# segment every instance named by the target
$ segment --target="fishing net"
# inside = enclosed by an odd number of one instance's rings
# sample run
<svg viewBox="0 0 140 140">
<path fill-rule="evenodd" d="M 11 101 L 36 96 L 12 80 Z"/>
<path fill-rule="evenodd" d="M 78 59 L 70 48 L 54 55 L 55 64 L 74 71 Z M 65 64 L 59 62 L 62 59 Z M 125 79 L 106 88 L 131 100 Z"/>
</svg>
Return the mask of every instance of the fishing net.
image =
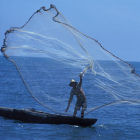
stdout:
<svg viewBox="0 0 140 140">
<path fill-rule="evenodd" d="M 5 57 L 15 65 L 17 69 L 24 84 L 28 91 L 36 101 L 49 110 L 55 113 L 64 114 L 67 106 L 71 88 L 69 86 L 70 79 L 74 79 L 79 82 L 79 76 L 80 72 L 84 72 L 83 83 L 83 87 L 87 100 L 87 108 L 86 112 L 87 114 L 102 107 L 118 103 L 140 104 L 140 79 L 139 75 L 135 73 L 134 67 L 125 61 L 124 61 L 107 50 L 102 46 L 102 44 L 95 39 L 88 36 L 82 33 L 70 25 L 59 11 L 52 4 L 49 9 L 43 7 L 36 11 L 30 18 L 22 27 L 18 28 L 12 28 L 5 33 L 5 37 L 3 46 L 2 51 Z M 76 96 L 72 102 L 68 113 L 72 115 L 76 100 Z"/>
</svg>

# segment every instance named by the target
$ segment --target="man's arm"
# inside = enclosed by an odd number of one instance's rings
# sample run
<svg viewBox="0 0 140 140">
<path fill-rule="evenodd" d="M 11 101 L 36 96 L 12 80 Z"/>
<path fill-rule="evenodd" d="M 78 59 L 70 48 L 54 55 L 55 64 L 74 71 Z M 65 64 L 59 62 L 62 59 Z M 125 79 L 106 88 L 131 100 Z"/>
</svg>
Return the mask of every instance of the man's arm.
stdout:
<svg viewBox="0 0 140 140">
<path fill-rule="evenodd" d="M 79 77 L 80 77 L 79 87 L 83 86 L 82 85 L 82 83 L 83 73 L 80 73 Z"/>
<path fill-rule="evenodd" d="M 68 105 L 65 111 L 67 112 L 70 106 L 71 102 L 73 98 L 73 92 L 71 90 L 69 101 L 68 100 Z"/>
</svg>

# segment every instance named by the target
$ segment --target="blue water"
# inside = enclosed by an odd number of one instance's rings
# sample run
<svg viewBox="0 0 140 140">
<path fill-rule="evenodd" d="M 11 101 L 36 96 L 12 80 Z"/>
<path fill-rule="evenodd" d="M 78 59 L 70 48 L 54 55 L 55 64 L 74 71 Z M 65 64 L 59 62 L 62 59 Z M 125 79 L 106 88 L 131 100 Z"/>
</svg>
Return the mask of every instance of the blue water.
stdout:
<svg viewBox="0 0 140 140">
<path fill-rule="evenodd" d="M 84 128 L 76 126 L 64 125 L 37 124 L 32 124 L 20 123 L 12 120 L 8 120 L 0 117 L 0 140 L 45 140 L 49 139 L 66 140 L 104 140 L 140 140 L 140 106 L 124 104 L 119 104 L 113 106 L 104 108 L 96 111 L 92 113 L 92 117 L 98 119 L 97 123 L 93 127 Z M 15 68 L 11 63 L 4 59 L 5 58 L 0 57 L 0 106 L 18 108 L 33 108 L 44 111 L 46 110 L 33 100 L 23 85 Z M 136 66 L 137 72 L 140 72 L 140 63 L 136 63 L 132 63 Z M 95 98 L 96 101 L 96 95 Z"/>
</svg>

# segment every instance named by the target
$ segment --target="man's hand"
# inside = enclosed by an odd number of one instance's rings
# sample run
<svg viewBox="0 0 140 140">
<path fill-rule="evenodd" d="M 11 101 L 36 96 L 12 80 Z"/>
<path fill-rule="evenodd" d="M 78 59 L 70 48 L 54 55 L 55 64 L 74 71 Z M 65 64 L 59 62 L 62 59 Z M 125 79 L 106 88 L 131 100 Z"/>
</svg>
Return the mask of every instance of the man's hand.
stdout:
<svg viewBox="0 0 140 140">
<path fill-rule="evenodd" d="M 81 79 L 83 77 L 83 73 L 81 72 L 79 76 Z"/>
<path fill-rule="evenodd" d="M 70 104 L 68 102 L 68 105 L 66 109 L 65 108 L 65 112 L 67 112 L 69 108 Z"/>
<path fill-rule="evenodd" d="M 68 110 L 68 108 L 66 108 L 65 111 L 66 113 Z"/>
</svg>

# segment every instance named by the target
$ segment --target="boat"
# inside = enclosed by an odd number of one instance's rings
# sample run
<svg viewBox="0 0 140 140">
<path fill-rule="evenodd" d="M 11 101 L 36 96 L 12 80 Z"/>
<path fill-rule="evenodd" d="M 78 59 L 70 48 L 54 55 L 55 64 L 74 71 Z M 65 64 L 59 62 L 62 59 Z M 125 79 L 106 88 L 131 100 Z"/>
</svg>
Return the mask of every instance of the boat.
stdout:
<svg viewBox="0 0 140 140">
<path fill-rule="evenodd" d="M 52 114 L 40 111 L 39 111 L 32 109 L 17 109 L 4 107 L 0 107 L 0 116 L 4 117 L 5 118 L 19 121 L 25 123 L 31 123 L 48 124 L 64 124 L 75 125 L 84 127 L 88 127 L 91 126 L 96 123 L 97 119 L 93 118 L 84 118 L 69 116 L 56 114 Z"/>
</svg>

